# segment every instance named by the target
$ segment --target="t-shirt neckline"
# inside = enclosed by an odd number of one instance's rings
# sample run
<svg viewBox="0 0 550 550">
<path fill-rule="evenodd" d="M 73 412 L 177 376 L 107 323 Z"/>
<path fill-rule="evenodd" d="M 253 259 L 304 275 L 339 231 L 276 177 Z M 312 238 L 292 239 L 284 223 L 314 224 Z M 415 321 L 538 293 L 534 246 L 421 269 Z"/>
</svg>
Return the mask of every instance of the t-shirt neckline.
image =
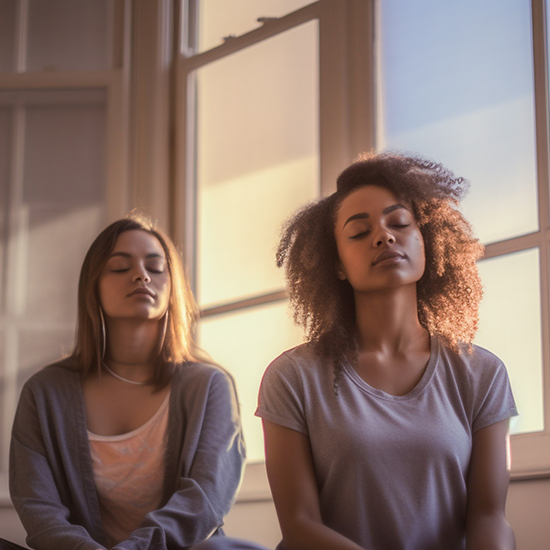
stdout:
<svg viewBox="0 0 550 550">
<path fill-rule="evenodd" d="M 343 366 L 344 373 L 362 390 L 377 397 L 394 401 L 406 401 L 414 398 L 424 390 L 433 376 L 439 354 L 439 340 L 436 334 L 430 337 L 430 355 L 428 363 L 420 380 L 414 388 L 406 394 L 402 395 L 394 395 L 373 387 L 369 385 L 366 381 L 362 379 L 349 362 L 345 362 Z"/>
</svg>

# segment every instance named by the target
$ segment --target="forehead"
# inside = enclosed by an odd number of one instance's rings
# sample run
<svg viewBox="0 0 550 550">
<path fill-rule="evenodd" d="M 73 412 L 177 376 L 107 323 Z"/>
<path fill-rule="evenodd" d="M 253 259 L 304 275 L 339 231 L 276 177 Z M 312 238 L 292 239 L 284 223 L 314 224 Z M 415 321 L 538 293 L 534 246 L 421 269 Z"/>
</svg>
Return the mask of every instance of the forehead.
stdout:
<svg viewBox="0 0 550 550">
<path fill-rule="evenodd" d="M 337 219 L 358 213 L 366 213 L 373 214 L 395 204 L 401 204 L 409 209 L 409 205 L 401 199 L 399 199 L 389 190 L 383 187 L 372 185 L 368 185 L 359 188 L 353 191 L 342 200 L 337 212 Z"/>
<path fill-rule="evenodd" d="M 118 252 L 124 252 L 132 254 L 158 254 L 164 257 L 165 256 L 163 248 L 159 240 L 154 235 L 142 230 L 137 229 L 135 230 L 129 230 L 122 233 L 118 236 L 113 249 L 113 253 Z"/>
</svg>

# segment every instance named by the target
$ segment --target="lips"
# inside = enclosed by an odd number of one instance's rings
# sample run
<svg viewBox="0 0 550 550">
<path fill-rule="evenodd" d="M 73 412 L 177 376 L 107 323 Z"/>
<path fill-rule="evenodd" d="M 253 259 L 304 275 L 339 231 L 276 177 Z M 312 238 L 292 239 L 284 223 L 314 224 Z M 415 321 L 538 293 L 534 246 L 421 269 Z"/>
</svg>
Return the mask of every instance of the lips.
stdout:
<svg viewBox="0 0 550 550">
<path fill-rule="evenodd" d="M 130 296 L 139 295 L 145 295 L 149 296 L 154 299 L 155 295 L 151 290 L 146 287 L 138 287 L 128 294 L 129 298 Z"/>
<path fill-rule="evenodd" d="M 371 265 L 376 265 L 386 260 L 397 259 L 404 259 L 405 255 L 397 251 L 391 249 L 387 249 L 376 257 L 373 261 Z"/>
</svg>

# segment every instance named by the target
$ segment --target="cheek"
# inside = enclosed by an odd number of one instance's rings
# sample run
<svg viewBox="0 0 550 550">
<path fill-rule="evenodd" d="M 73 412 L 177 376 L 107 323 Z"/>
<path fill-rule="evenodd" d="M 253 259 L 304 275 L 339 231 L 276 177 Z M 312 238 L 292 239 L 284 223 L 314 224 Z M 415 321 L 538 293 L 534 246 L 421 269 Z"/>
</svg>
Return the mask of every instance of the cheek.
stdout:
<svg viewBox="0 0 550 550">
<path fill-rule="evenodd" d="M 426 263 L 425 246 L 423 238 L 421 234 L 419 234 L 417 238 L 417 245 L 418 255 L 417 253 L 418 259 L 418 264 L 422 267 L 422 271 L 424 271 Z"/>
<path fill-rule="evenodd" d="M 162 294 L 162 299 L 161 303 L 162 307 L 168 307 L 169 302 L 171 293 L 171 283 L 170 279 L 168 279 L 162 283 L 159 289 L 159 290 Z"/>
<path fill-rule="evenodd" d="M 103 278 L 98 281 L 98 290 L 99 298 L 101 305 L 103 305 L 105 301 L 106 296 L 108 293 L 108 285 L 106 285 L 104 280 Z"/>
<path fill-rule="evenodd" d="M 105 307 L 107 303 L 108 304 L 112 302 L 109 295 L 109 285 L 105 284 L 104 282 L 100 280 L 98 284 L 98 288 L 99 300 L 101 306 L 105 311 Z"/>
<path fill-rule="evenodd" d="M 337 277 L 341 280 L 346 280 L 348 273 L 348 261 L 346 257 L 346 251 L 337 243 L 338 262 L 337 262 L 335 271 Z"/>
<path fill-rule="evenodd" d="M 116 288 L 116 281 L 111 278 L 107 277 L 101 277 L 98 282 L 98 291 L 100 304 L 104 308 L 114 301 L 121 292 Z"/>
</svg>

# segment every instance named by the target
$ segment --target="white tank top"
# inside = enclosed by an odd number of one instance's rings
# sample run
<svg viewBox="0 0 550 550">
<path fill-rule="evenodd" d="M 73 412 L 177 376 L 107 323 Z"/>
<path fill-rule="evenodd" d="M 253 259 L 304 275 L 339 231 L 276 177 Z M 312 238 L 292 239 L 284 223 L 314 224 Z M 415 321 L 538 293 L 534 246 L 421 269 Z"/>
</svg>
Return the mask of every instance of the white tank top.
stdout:
<svg viewBox="0 0 550 550">
<path fill-rule="evenodd" d="M 107 547 L 111 547 L 128 538 L 138 527 L 148 513 L 159 508 L 162 498 L 165 467 L 164 461 L 166 452 L 169 400 L 169 393 L 154 416 L 139 428 L 131 432 L 116 436 L 101 436 L 88 432 L 93 469 L 103 525 L 107 538 Z"/>
</svg>

